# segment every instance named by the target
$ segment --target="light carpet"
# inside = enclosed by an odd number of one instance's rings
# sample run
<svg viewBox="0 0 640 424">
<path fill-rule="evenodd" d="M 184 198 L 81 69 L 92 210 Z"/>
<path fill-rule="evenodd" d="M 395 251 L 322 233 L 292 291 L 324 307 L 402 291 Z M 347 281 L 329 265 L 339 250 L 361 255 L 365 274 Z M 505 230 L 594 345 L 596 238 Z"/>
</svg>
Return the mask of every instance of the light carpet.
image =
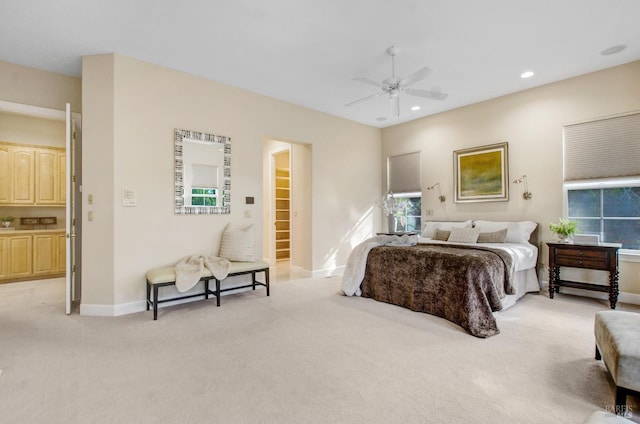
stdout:
<svg viewBox="0 0 640 424">
<path fill-rule="evenodd" d="M 263 289 L 223 297 L 219 309 L 214 299 L 160 309 L 158 321 L 152 321 L 152 311 L 111 318 L 64 316 L 61 292 L 58 296 L 39 294 L 41 286 L 0 285 L 0 423 L 476 423 L 581 423 L 594 410 L 612 408 L 615 388 L 602 363 L 594 359 L 593 315 L 608 306 L 605 301 L 559 294 L 554 301 L 543 295 L 528 295 L 510 309 L 496 314 L 501 335 L 479 340 L 446 320 L 367 299 L 340 296 L 340 278 L 304 279 L 274 284 L 268 298 Z M 636 307 L 620 304 L 620 309 L 639 311 Z M 630 405 L 639 413 L 637 398 Z"/>
</svg>

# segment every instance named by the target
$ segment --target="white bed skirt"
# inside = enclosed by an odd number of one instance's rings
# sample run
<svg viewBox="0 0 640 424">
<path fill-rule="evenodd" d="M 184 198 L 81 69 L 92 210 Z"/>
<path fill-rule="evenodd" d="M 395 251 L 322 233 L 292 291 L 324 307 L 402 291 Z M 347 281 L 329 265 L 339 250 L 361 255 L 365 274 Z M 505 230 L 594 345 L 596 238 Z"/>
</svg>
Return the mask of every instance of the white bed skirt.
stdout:
<svg viewBox="0 0 640 424">
<path fill-rule="evenodd" d="M 516 301 L 529 292 L 540 292 L 540 286 L 535 268 L 531 268 L 529 269 L 516 272 L 514 282 L 515 294 L 505 296 L 501 301 L 503 311 L 516 303 Z"/>
</svg>

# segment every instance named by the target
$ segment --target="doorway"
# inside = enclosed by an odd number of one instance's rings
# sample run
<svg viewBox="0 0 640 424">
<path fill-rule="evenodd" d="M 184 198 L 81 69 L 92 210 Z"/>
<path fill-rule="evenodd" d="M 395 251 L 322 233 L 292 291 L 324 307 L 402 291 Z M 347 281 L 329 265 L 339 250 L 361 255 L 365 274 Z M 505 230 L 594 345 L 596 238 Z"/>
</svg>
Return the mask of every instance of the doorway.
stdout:
<svg viewBox="0 0 640 424">
<path fill-rule="evenodd" d="M 264 207 L 265 223 L 263 233 L 263 248 L 265 258 L 276 270 L 276 279 L 310 276 L 312 271 L 311 218 L 311 165 L 312 161 L 311 144 L 295 143 L 272 140 L 265 140 L 264 149 L 264 184 L 263 192 L 265 200 Z"/>
<path fill-rule="evenodd" d="M 66 111 L 8 102 L 0 101 L 0 140 L 5 141 L 8 147 L 5 152 L 13 170 L 7 171 L 7 166 L 3 166 L 3 170 L 11 173 L 11 179 L 2 178 L 3 184 L 7 184 L 6 192 L 10 193 L 20 187 L 20 197 L 13 195 L 0 201 L 0 215 L 10 213 L 14 218 L 11 231 L 3 233 L 6 244 L 13 247 L 2 252 L 0 259 L 11 259 L 4 262 L 7 266 L 0 266 L 0 276 L 5 277 L 3 282 L 51 282 L 48 286 L 62 285 L 60 293 L 65 293 L 61 299 L 55 298 L 50 300 L 65 302 L 65 312 L 77 311 L 80 298 L 80 278 L 74 279 L 74 270 L 79 268 L 79 260 L 74 251 L 79 253 L 80 231 L 74 218 L 82 203 L 74 199 L 79 196 L 80 155 L 74 154 L 80 150 L 80 114 L 71 112 L 69 104 Z M 72 133 L 76 133 L 75 146 L 66 140 Z M 53 295 L 58 291 L 47 291 Z"/>
</svg>

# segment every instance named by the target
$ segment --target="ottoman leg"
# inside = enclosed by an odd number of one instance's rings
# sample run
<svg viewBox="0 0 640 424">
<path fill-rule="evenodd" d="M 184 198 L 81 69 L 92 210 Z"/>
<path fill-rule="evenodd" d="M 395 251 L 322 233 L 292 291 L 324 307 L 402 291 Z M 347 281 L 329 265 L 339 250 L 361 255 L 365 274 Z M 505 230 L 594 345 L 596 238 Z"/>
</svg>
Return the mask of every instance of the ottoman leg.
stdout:
<svg viewBox="0 0 640 424">
<path fill-rule="evenodd" d="M 599 350 L 597 344 L 595 347 L 595 358 L 596 360 L 600 360 L 602 359 L 601 354 Z"/>
<path fill-rule="evenodd" d="M 625 415 L 626 413 L 626 398 L 627 394 L 625 389 L 621 387 L 617 386 L 616 387 L 616 402 L 615 400 L 616 408 L 616 414 L 619 415 Z"/>
</svg>

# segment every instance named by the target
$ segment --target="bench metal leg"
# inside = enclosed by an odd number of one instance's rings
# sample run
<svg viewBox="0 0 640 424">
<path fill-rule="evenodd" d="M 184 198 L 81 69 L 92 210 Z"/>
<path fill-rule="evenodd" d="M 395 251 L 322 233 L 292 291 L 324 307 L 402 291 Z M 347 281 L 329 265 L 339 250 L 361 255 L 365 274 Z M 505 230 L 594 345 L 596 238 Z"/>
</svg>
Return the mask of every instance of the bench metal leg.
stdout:
<svg viewBox="0 0 640 424">
<path fill-rule="evenodd" d="M 266 268 L 264 271 L 265 275 L 265 279 L 266 291 L 267 296 L 270 296 L 270 292 L 269 273 L 269 268 Z"/>
<path fill-rule="evenodd" d="M 148 312 L 150 308 L 151 292 L 151 286 L 149 281 L 147 279 L 146 294 L 146 309 Z"/>
<path fill-rule="evenodd" d="M 215 293 L 216 291 L 216 299 L 217 305 L 219 308 L 220 304 L 220 292 L 221 294 L 220 287 L 220 280 L 216 278 L 215 280 L 216 288 Z"/>
<path fill-rule="evenodd" d="M 157 320 L 158 300 L 158 285 L 154 285 L 153 290 L 153 304 L 154 320 Z"/>
</svg>

